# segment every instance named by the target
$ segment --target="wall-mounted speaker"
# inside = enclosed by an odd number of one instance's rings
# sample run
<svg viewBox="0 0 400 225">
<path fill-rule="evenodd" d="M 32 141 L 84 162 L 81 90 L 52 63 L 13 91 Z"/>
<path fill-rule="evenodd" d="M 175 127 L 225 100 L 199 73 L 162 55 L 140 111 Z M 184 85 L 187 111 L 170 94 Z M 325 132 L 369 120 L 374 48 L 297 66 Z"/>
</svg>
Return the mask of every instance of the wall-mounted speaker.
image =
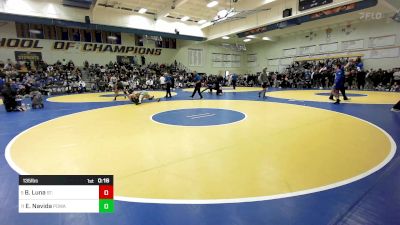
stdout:
<svg viewBox="0 0 400 225">
<path fill-rule="evenodd" d="M 288 9 L 283 10 L 283 18 L 288 17 L 292 15 L 292 8 L 288 8 Z"/>
<path fill-rule="evenodd" d="M 88 24 L 90 24 L 90 17 L 89 16 L 85 16 L 85 22 Z"/>
</svg>

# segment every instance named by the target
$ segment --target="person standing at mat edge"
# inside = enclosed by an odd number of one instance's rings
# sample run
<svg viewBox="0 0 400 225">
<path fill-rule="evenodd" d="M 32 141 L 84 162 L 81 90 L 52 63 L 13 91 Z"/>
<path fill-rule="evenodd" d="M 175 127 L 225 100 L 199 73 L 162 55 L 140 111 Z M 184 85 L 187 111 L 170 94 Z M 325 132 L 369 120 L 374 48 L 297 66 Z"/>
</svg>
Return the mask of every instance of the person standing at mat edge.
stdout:
<svg viewBox="0 0 400 225">
<path fill-rule="evenodd" d="M 348 101 L 346 100 L 350 100 L 347 96 L 345 92 L 345 88 L 346 90 L 344 83 L 345 85 L 345 69 L 347 69 L 352 65 L 350 61 L 348 62 L 346 66 L 345 65 L 343 69 L 342 66 L 339 60 L 335 65 L 338 65 L 339 69 L 341 69 L 341 70 L 343 74 L 343 87 L 342 85 L 340 90 L 338 90 L 342 93 L 343 99 L 343 100 Z M 331 100 L 335 100 L 333 99 L 334 95 L 333 92 L 332 92 L 329 98 Z M 336 82 L 336 77 L 335 79 L 335 84 Z"/>
<path fill-rule="evenodd" d="M 236 88 L 238 76 L 236 73 L 233 73 L 232 76 L 231 80 L 232 78 L 232 84 L 234 91 Z"/>
<path fill-rule="evenodd" d="M 171 75 L 166 72 L 167 73 L 164 73 L 165 80 L 166 86 L 166 94 L 165 98 L 172 98 L 171 91 L 172 82 L 172 78 Z"/>
<path fill-rule="evenodd" d="M 339 91 L 343 89 L 344 89 L 345 77 L 343 69 L 342 70 L 341 66 L 339 62 L 333 66 L 336 71 L 335 76 L 335 82 L 332 91 L 332 96 L 335 96 L 336 100 L 337 101 L 333 104 L 339 104 L 340 102 Z"/>
<path fill-rule="evenodd" d="M 10 83 L 8 82 L 7 82 L 2 89 L 2 90 L 0 94 L 3 98 L 3 103 L 7 112 L 17 111 L 17 105 L 16 98 L 17 92 L 12 88 Z"/>
<path fill-rule="evenodd" d="M 114 86 L 114 90 L 115 96 L 114 95 L 114 100 L 115 102 L 118 96 L 119 96 L 119 92 L 122 91 L 124 94 L 124 98 L 127 98 L 128 93 L 127 92 L 121 79 L 120 78 Z"/>
<path fill-rule="evenodd" d="M 267 71 L 267 68 L 264 68 L 262 73 L 260 74 L 259 79 L 260 83 L 262 83 L 262 89 L 258 94 L 259 98 L 261 98 L 261 93 L 263 98 L 266 98 L 266 95 L 265 95 L 268 88 L 269 83 Z"/>
<path fill-rule="evenodd" d="M 200 90 L 201 86 L 201 82 L 202 78 L 195 70 L 194 73 L 194 79 L 195 87 L 193 92 L 191 96 L 192 99 L 197 91 L 200 97 L 201 100 L 203 97 Z"/>
</svg>

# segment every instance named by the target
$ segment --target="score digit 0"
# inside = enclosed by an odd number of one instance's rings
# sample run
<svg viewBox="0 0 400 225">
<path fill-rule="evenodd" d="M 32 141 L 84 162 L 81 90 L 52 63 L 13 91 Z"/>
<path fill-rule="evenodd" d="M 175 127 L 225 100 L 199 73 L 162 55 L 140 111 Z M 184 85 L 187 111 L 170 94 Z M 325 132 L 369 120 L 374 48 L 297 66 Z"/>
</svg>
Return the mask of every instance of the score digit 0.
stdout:
<svg viewBox="0 0 400 225">
<path fill-rule="evenodd" d="M 100 185 L 99 188 L 99 198 L 102 199 L 113 199 L 114 192 L 113 191 L 113 186 L 109 185 Z"/>
</svg>

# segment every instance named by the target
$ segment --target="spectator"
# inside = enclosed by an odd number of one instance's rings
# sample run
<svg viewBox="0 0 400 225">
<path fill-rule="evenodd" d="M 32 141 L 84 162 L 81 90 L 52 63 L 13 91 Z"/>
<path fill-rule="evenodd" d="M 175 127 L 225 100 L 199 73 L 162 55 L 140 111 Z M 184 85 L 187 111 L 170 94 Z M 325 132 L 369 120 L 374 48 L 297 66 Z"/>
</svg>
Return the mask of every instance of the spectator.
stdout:
<svg viewBox="0 0 400 225">
<path fill-rule="evenodd" d="M 393 83 L 396 83 L 396 81 L 398 85 L 400 82 L 400 68 L 397 68 L 396 72 L 393 73 Z"/>
<path fill-rule="evenodd" d="M 16 95 L 17 95 L 16 91 L 12 89 L 12 88 L 10 83 L 6 83 L 3 88 L 1 94 L 3 98 L 3 103 L 7 112 L 9 112 L 16 111 L 17 109 Z"/>
</svg>

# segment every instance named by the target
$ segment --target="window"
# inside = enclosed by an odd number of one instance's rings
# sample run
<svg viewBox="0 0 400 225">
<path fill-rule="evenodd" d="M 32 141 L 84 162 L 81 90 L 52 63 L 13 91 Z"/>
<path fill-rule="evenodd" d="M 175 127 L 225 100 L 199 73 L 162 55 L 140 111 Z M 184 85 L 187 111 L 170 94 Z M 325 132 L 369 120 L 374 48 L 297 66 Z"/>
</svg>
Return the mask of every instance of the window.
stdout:
<svg viewBox="0 0 400 225">
<path fill-rule="evenodd" d="M 257 54 L 247 54 L 247 63 L 248 67 L 253 67 L 257 66 Z"/>
<path fill-rule="evenodd" d="M 92 42 L 92 31 L 90 30 L 82 30 L 83 36 L 83 40 L 81 41 L 88 42 Z"/>
<path fill-rule="evenodd" d="M 94 35 L 95 39 L 94 42 L 98 43 L 102 43 L 102 32 L 100 31 L 94 31 Z"/>
<path fill-rule="evenodd" d="M 176 39 L 170 38 L 164 38 L 160 41 L 156 41 L 155 44 L 155 46 L 158 48 L 167 48 L 176 49 Z"/>
<path fill-rule="evenodd" d="M 112 44 L 121 44 L 121 35 L 120 33 L 108 32 L 103 32 L 103 40 L 105 40 L 105 43 Z"/>
<path fill-rule="evenodd" d="M 71 28 L 69 30 L 69 36 L 71 39 L 69 40 L 74 41 L 81 41 L 81 34 L 79 29 Z"/>
<path fill-rule="evenodd" d="M 35 24 L 30 24 L 16 23 L 16 32 L 18 38 L 29 38 L 44 39 L 57 40 L 83 42 L 107 43 L 112 44 L 121 44 L 121 33 L 115 32 L 111 32 L 94 30 L 90 30 L 75 28 L 70 28 L 66 27 L 49 25 Z"/>
<path fill-rule="evenodd" d="M 57 40 L 63 40 L 68 41 L 69 39 L 68 28 L 62 27 L 57 27 L 59 26 L 55 27 L 57 36 Z"/>
<path fill-rule="evenodd" d="M 176 47 L 176 39 L 171 39 L 171 44 L 170 45 L 171 47 L 169 48 L 176 49 L 177 45 Z"/>
<path fill-rule="evenodd" d="M 50 25 L 43 25 L 44 34 L 44 38 L 47 39 L 57 39 L 55 27 Z"/>
<path fill-rule="evenodd" d="M 170 43 L 170 39 L 169 38 L 165 38 L 164 40 L 163 38 L 163 48 L 169 48 Z"/>
<path fill-rule="evenodd" d="M 155 41 L 155 47 L 158 48 L 162 48 L 162 42 L 164 41 Z"/>
<path fill-rule="evenodd" d="M 203 50 L 204 49 L 188 49 L 188 58 L 189 66 L 202 66 Z"/>
<path fill-rule="evenodd" d="M 223 67 L 227 68 L 240 67 L 241 65 L 241 56 L 237 54 L 216 53 L 212 53 L 212 59 L 213 67 Z"/>
<path fill-rule="evenodd" d="M 44 37 L 43 25 L 33 24 L 26 24 L 16 23 L 16 27 L 17 35 L 18 38 L 34 38 L 43 39 Z"/>
<path fill-rule="evenodd" d="M 16 27 L 17 35 L 18 38 L 28 38 L 30 37 L 29 32 L 29 24 L 26 24 L 16 23 Z"/>
<path fill-rule="evenodd" d="M 112 33 L 114 37 L 115 36 L 116 37 L 115 44 L 122 44 L 121 33 Z"/>
<path fill-rule="evenodd" d="M 144 43 L 143 36 L 137 35 L 135 35 L 135 45 L 138 46 L 144 46 Z"/>
<path fill-rule="evenodd" d="M 36 24 L 30 24 L 30 30 L 29 28 L 30 38 L 32 38 L 43 39 L 44 37 L 43 26 L 39 24 L 40 25 Z"/>
</svg>

